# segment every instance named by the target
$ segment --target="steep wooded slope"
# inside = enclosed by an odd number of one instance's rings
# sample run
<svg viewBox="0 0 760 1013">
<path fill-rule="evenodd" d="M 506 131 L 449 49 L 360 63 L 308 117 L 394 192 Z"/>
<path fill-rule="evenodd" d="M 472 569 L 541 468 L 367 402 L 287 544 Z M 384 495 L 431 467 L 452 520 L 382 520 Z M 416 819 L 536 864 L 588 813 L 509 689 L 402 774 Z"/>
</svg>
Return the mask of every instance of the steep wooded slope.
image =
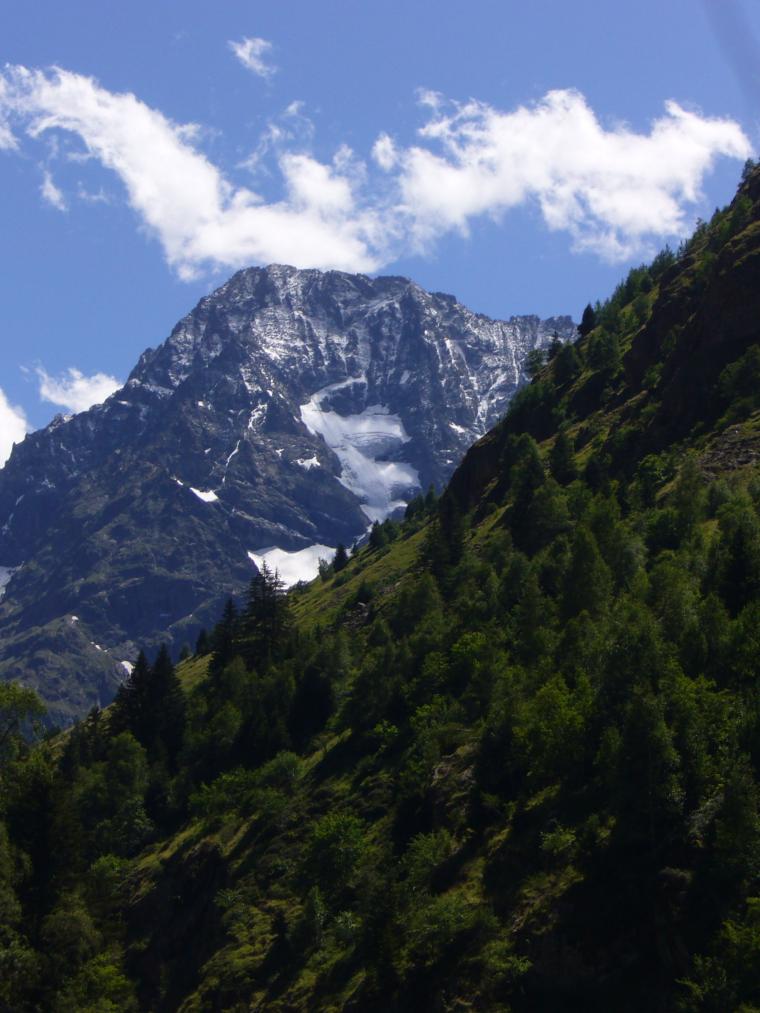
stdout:
<svg viewBox="0 0 760 1013">
<path fill-rule="evenodd" d="M 757 300 L 756 290 L 740 280 L 760 225 L 759 172 L 749 172 L 736 201 L 680 251 L 633 272 L 612 298 L 589 315 L 584 339 L 557 354 L 513 403 L 506 421 L 472 449 L 440 502 L 415 500 L 403 527 L 389 523 L 340 571 L 284 599 L 265 573 L 240 617 L 228 610 L 211 637 L 210 652 L 180 666 L 180 694 L 165 657 L 141 671 L 106 716 L 92 716 L 63 740 L 14 761 L 2 780 L 8 843 L 0 853 L 6 913 L 2 952 L 32 970 L 5 979 L 3 997 L 12 1008 L 95 1009 L 107 999 L 121 1009 L 181 1010 L 754 1010 L 760 1002 L 760 697 L 760 477 L 757 466 L 760 315 L 729 307 L 722 340 L 721 294 Z M 687 384 L 691 412 L 673 415 L 664 400 Z M 684 319 L 667 310 L 679 296 Z"/>
</svg>

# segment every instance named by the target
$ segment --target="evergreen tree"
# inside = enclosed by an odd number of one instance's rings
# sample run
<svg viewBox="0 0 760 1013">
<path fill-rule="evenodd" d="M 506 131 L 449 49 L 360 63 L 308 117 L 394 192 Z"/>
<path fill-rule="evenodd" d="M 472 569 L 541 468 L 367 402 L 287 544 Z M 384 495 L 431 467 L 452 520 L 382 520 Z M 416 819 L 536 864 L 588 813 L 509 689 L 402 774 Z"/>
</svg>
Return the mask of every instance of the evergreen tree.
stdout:
<svg viewBox="0 0 760 1013">
<path fill-rule="evenodd" d="M 284 584 L 276 571 L 272 572 L 264 561 L 258 573 L 251 579 L 246 607 L 241 617 L 239 646 L 241 654 L 249 665 L 262 669 L 282 654 L 290 627 L 290 610 Z"/>
<path fill-rule="evenodd" d="M 216 677 L 234 657 L 237 642 L 238 626 L 238 616 L 237 609 L 233 600 L 229 598 L 225 605 L 221 619 L 215 626 L 210 639 L 210 643 L 213 654 L 209 670 L 212 677 Z"/>
<path fill-rule="evenodd" d="M 378 521 L 374 521 L 370 531 L 369 540 L 369 547 L 374 550 L 377 550 L 385 547 L 387 543 L 387 537 L 384 528 L 380 525 Z"/>
<path fill-rule="evenodd" d="M 615 376 L 619 371 L 621 364 L 621 354 L 618 339 L 615 333 L 604 330 L 590 341 L 588 352 L 588 363 L 595 370 L 600 371 L 609 376 Z"/>
<path fill-rule="evenodd" d="M 532 379 L 539 373 L 545 364 L 546 358 L 544 350 L 540 348 L 534 348 L 528 352 L 525 361 L 524 369 L 528 377 Z"/>
<path fill-rule="evenodd" d="M 584 337 L 592 331 L 597 324 L 596 313 L 591 304 L 587 304 L 583 312 L 581 322 L 578 326 L 578 332 L 581 337 Z"/>
<path fill-rule="evenodd" d="M 166 645 L 162 645 L 151 671 L 150 684 L 150 705 L 153 710 L 154 736 L 152 745 L 155 751 L 163 747 L 171 763 L 178 754 L 183 742 L 185 722 L 185 698 Z M 146 744 L 150 750 L 151 743 Z"/>
<path fill-rule="evenodd" d="M 585 610 L 592 616 L 597 616 L 610 602 L 612 591 L 612 584 L 610 572 L 602 557 L 592 533 L 580 524 L 576 529 L 573 542 L 570 566 L 566 576 L 563 600 L 563 616 L 568 619 L 573 617 Z"/>
<path fill-rule="evenodd" d="M 290 735 L 296 748 L 301 749 L 307 745 L 310 739 L 322 729 L 335 709 L 335 697 L 331 681 L 323 666 L 316 660 L 307 666 L 296 686 L 288 721 Z"/>
<path fill-rule="evenodd" d="M 533 552 L 531 536 L 532 520 L 531 515 L 534 498 L 537 490 L 544 484 L 546 477 L 537 444 L 531 436 L 524 434 L 518 440 L 515 455 L 515 462 L 511 470 L 510 476 L 514 497 L 512 508 L 506 516 L 510 526 L 515 545 L 524 551 Z"/>
<path fill-rule="evenodd" d="M 449 491 L 439 502 L 439 514 L 441 535 L 446 546 L 447 562 L 449 566 L 456 566 L 461 560 L 464 550 L 464 522 L 461 512 L 453 494 Z"/>
<path fill-rule="evenodd" d="M 577 477 L 577 469 L 574 457 L 573 446 L 566 430 L 562 429 L 557 436 L 549 456 L 549 461 L 551 473 L 555 480 L 563 486 L 571 482 Z"/>
<path fill-rule="evenodd" d="M 181 747 L 184 733 L 185 717 L 185 705 L 184 696 L 166 645 L 162 645 L 153 666 L 149 666 L 145 655 L 141 651 L 131 674 L 119 689 L 113 708 L 110 724 L 113 733 L 129 731 L 138 742 L 146 748 L 151 757 L 166 756 L 172 761 Z"/>
<path fill-rule="evenodd" d="M 334 572 L 337 573 L 344 569 L 347 564 L 348 564 L 349 558 L 346 548 L 342 543 L 339 543 L 334 556 L 332 564 Z"/>
<path fill-rule="evenodd" d="M 211 652 L 211 641 L 205 628 L 202 628 L 197 636 L 195 648 L 195 654 L 202 657 Z"/>
<path fill-rule="evenodd" d="M 582 364 L 581 359 L 575 346 L 571 343 L 567 343 L 561 348 L 554 361 L 554 375 L 556 383 L 560 386 L 570 383 L 579 375 L 582 369 Z"/>
<path fill-rule="evenodd" d="M 111 711 L 110 724 L 114 734 L 126 731 L 131 732 L 137 740 L 145 744 L 148 737 L 147 729 L 150 720 L 149 709 L 149 698 L 150 667 L 144 652 L 140 652 L 131 673 L 119 688 Z"/>
</svg>

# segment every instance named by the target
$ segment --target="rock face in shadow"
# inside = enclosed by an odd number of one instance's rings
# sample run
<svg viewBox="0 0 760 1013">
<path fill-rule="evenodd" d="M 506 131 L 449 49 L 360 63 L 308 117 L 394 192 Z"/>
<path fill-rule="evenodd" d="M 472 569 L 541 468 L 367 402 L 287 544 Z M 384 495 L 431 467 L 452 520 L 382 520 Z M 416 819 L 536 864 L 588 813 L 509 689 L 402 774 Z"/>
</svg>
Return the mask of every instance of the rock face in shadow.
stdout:
<svg viewBox="0 0 760 1013">
<path fill-rule="evenodd" d="M 498 321 L 470 312 L 449 295 L 428 293 L 403 277 L 380 278 L 273 266 L 241 271 L 179 322 L 163 345 L 144 353 L 123 388 L 100 405 L 27 436 L 0 472 L 0 566 L 7 582 L 0 600 L 0 678 L 21 678 L 43 694 L 55 719 L 64 722 L 110 700 L 140 645 L 153 650 L 164 639 L 177 649 L 216 619 L 226 597 L 242 592 L 255 569 L 250 552 L 261 557 L 274 548 L 302 555 L 313 568 L 317 552 L 359 538 L 373 520 L 392 515 L 416 492 L 446 482 L 468 446 L 496 422 L 523 378 L 522 364 L 529 350 L 575 333 L 569 316 L 545 321 L 531 316 Z"/>
</svg>

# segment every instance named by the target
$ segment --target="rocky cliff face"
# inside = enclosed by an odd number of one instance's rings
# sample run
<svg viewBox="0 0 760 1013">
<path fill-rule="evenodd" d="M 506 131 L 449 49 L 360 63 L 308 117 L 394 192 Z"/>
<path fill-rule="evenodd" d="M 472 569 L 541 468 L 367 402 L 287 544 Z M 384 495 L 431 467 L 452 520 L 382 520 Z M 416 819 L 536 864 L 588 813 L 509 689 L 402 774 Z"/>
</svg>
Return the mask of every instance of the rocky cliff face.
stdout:
<svg viewBox="0 0 760 1013">
<path fill-rule="evenodd" d="M 145 352 L 123 388 L 102 405 L 27 436 L 0 474 L 0 678 L 21 678 L 37 687 L 59 718 L 68 719 L 94 703 L 107 703 L 140 645 L 152 646 L 167 638 L 177 647 L 215 619 L 224 597 L 240 592 L 262 559 L 279 568 L 287 582 L 313 575 L 318 558 L 362 535 L 373 520 L 386 518 L 432 482 L 442 486 L 470 444 L 495 423 L 523 378 L 522 365 L 529 350 L 574 333 L 571 318 L 492 320 L 467 310 L 452 296 L 428 293 L 403 277 L 377 278 L 273 266 L 242 271 L 197 306 L 157 349 Z"/>
</svg>

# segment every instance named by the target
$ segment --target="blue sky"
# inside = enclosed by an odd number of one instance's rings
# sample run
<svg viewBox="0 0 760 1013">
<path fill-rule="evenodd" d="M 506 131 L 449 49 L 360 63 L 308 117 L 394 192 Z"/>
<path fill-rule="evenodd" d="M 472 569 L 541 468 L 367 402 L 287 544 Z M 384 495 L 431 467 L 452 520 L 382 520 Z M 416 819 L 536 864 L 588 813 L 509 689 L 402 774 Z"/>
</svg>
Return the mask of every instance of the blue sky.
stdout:
<svg viewBox="0 0 760 1013">
<path fill-rule="evenodd" d="M 355 0 L 247 2 L 59 0 L 37 0 L 5 10 L 0 52 L 5 69 L 0 80 L 0 290 L 4 321 L 0 375 L 0 462 L 23 430 L 45 425 L 55 412 L 82 408 L 124 380 L 143 349 L 163 341 L 178 318 L 240 266 L 279 260 L 309 266 L 409 275 L 429 289 L 451 292 L 472 308 L 493 315 L 579 313 L 586 302 L 606 295 L 631 263 L 639 263 L 732 197 L 745 158 L 758 149 L 760 3 L 750 0 L 641 0 L 635 6 L 566 0 L 372 3 Z"/>
</svg>

